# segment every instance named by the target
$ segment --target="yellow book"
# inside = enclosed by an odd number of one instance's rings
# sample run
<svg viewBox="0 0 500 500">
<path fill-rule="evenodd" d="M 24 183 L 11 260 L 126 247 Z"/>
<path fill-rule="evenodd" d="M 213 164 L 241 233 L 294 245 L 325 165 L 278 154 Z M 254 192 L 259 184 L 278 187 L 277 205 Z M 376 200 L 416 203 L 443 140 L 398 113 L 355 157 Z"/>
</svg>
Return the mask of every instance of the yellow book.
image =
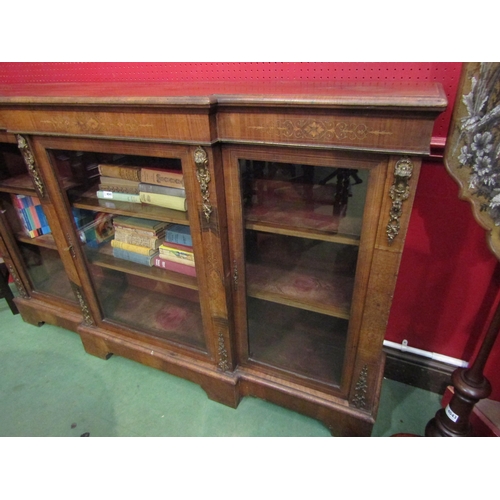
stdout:
<svg viewBox="0 0 500 500">
<path fill-rule="evenodd" d="M 142 190 L 139 194 L 141 202 L 158 206 L 172 209 L 182 211 L 187 211 L 187 203 L 185 198 L 156 193 L 142 192 Z"/>
<path fill-rule="evenodd" d="M 152 249 L 147 247 L 135 245 L 120 241 L 113 239 L 111 242 L 112 247 L 122 249 L 130 252 L 137 253 L 142 255 L 151 256 L 159 251 L 156 249 Z"/>
</svg>

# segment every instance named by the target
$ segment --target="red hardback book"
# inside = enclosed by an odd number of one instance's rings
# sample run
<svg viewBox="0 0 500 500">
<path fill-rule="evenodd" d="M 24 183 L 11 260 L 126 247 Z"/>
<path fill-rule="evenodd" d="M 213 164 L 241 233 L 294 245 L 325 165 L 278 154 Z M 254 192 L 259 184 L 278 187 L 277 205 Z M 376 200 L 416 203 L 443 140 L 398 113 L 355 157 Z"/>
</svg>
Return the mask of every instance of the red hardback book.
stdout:
<svg viewBox="0 0 500 500">
<path fill-rule="evenodd" d="M 196 277 L 196 271 L 195 267 L 193 267 L 164 259 L 157 256 L 154 261 L 154 265 L 157 267 L 168 270 L 191 276 Z"/>
</svg>

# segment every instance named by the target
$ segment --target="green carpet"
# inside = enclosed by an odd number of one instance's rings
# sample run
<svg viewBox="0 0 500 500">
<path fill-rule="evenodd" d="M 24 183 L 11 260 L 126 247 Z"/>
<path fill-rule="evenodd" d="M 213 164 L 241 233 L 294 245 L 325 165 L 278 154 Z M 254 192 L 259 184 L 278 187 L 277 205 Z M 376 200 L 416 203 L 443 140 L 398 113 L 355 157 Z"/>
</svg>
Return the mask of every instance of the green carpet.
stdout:
<svg viewBox="0 0 500 500">
<path fill-rule="evenodd" d="M 78 334 L 50 325 L 37 327 L 24 323 L 19 315 L 13 316 L 3 298 L 0 302 L 0 436 L 34 437 L 51 436 L 79 437 L 86 434 L 91 437 L 158 437 L 191 436 L 328 437 L 330 433 L 320 422 L 264 401 L 249 397 L 243 398 L 236 410 L 210 400 L 202 389 L 195 384 L 117 356 L 105 361 L 85 353 Z M 379 414 L 372 436 L 388 436 L 401 432 L 422 434 L 426 424 L 439 408 L 439 395 L 386 379 L 383 384 Z"/>
</svg>

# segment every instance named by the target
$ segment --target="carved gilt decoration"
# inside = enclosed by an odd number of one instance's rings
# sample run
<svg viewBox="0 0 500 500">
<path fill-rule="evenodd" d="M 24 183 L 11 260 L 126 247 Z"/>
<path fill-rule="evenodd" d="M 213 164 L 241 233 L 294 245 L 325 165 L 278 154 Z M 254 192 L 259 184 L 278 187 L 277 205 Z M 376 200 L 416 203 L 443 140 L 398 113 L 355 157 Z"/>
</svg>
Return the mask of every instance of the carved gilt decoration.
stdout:
<svg viewBox="0 0 500 500">
<path fill-rule="evenodd" d="M 463 65 L 462 73 L 446 148 L 444 162 L 448 171 L 461 187 L 460 197 L 471 202 L 474 215 L 483 228 L 489 231 L 489 245 L 496 257 L 500 259 L 500 63 L 467 63 Z"/>
<path fill-rule="evenodd" d="M 393 202 L 390 211 L 389 222 L 386 229 L 389 244 L 392 243 L 395 238 L 399 233 L 400 229 L 400 219 L 403 213 L 403 202 L 408 199 L 410 192 L 410 188 L 408 184 L 413 172 L 413 165 L 409 158 L 403 158 L 398 161 L 395 166 L 394 177 L 394 182 L 390 189 L 389 194 Z"/>
<path fill-rule="evenodd" d="M 219 368 L 223 371 L 227 371 L 229 368 L 227 351 L 225 347 L 225 344 L 223 335 L 221 331 L 219 331 L 218 340 L 218 360 L 219 358 L 218 364 Z"/>
<path fill-rule="evenodd" d="M 208 164 L 208 157 L 206 152 L 201 147 L 197 147 L 194 153 L 194 159 L 196 166 L 196 174 L 200 187 L 203 200 L 203 213 L 208 223 L 210 220 L 210 216 L 213 210 L 210 202 L 209 187 L 209 183 L 211 179 Z"/>
<path fill-rule="evenodd" d="M 22 282 L 13 266 L 11 264 L 7 264 L 8 269 L 10 274 L 11 275 L 16 286 L 22 298 L 29 299 L 30 297 L 25 288 Z"/>
<path fill-rule="evenodd" d="M 71 281 L 71 285 L 76 296 L 79 302 L 82 312 L 83 316 L 84 324 L 88 326 L 93 326 L 95 325 L 94 321 L 92 317 L 81 288 L 77 285 Z"/>
<path fill-rule="evenodd" d="M 352 405 L 357 408 L 361 409 L 366 407 L 366 397 L 368 385 L 367 381 L 368 379 L 368 369 L 367 365 L 364 365 L 360 373 L 358 380 L 356 384 L 354 396 L 352 400 Z"/>
<path fill-rule="evenodd" d="M 30 174 L 33 180 L 35 187 L 40 198 L 45 198 L 45 188 L 37 168 L 34 157 L 27 141 L 22 135 L 18 134 L 17 136 L 18 146 L 21 152 Z"/>
</svg>

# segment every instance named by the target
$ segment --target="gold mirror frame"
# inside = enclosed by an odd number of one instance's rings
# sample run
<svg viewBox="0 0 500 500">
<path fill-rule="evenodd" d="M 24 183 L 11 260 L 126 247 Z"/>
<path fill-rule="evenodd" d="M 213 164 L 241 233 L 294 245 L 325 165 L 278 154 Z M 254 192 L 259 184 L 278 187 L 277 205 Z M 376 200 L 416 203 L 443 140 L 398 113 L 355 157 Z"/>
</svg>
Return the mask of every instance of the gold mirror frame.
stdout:
<svg viewBox="0 0 500 500">
<path fill-rule="evenodd" d="M 480 225 L 488 231 L 488 243 L 495 256 L 500 260 L 500 63 L 464 63 L 446 146 L 444 157 L 444 162 L 447 170 L 460 186 L 460 198 L 471 202 L 474 216 Z"/>
</svg>

